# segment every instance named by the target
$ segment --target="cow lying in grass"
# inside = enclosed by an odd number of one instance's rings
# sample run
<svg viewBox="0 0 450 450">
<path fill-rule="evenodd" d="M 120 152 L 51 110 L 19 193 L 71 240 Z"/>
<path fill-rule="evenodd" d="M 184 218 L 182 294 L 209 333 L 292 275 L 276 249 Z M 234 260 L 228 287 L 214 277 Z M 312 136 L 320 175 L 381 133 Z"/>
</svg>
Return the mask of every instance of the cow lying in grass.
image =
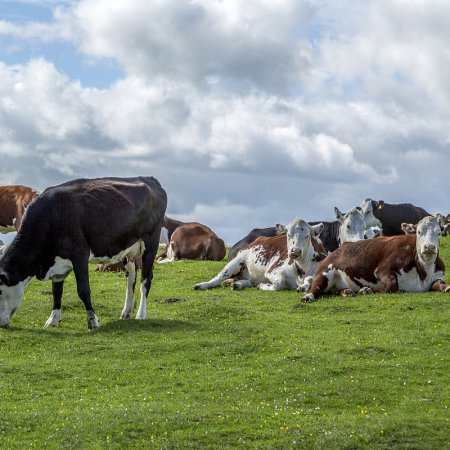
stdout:
<svg viewBox="0 0 450 450">
<path fill-rule="evenodd" d="M 233 279 L 232 288 L 237 289 L 256 286 L 260 289 L 267 290 L 276 290 L 295 289 L 302 286 L 305 280 L 314 274 L 319 263 L 326 256 L 326 252 L 318 237 L 323 228 L 323 223 L 312 226 L 303 220 L 296 218 L 283 229 L 283 234 L 273 237 L 260 237 L 239 252 L 235 258 L 227 264 L 219 274 L 208 282 L 198 283 L 193 288 L 197 290 L 203 290 L 216 287 L 226 280 Z"/>
<path fill-rule="evenodd" d="M 409 226 L 403 227 L 405 235 L 385 237 L 351 243 L 345 243 L 321 262 L 309 292 L 301 299 L 306 302 L 312 302 L 327 292 L 338 293 L 345 296 L 352 295 L 356 292 L 365 294 L 373 292 L 391 292 L 404 291 L 409 292 L 442 291 L 449 292 L 450 288 L 444 281 L 444 262 L 438 257 L 439 241 L 441 231 L 436 218 L 429 216 L 422 219 L 418 224 L 413 226 L 416 234 L 412 234 Z"/>
</svg>

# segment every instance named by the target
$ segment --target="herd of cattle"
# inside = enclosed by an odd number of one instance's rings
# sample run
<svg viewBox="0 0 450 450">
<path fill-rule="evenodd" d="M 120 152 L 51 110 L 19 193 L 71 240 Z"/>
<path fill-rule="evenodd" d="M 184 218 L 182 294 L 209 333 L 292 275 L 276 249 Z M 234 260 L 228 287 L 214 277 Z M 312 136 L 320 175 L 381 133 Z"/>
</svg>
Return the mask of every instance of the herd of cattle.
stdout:
<svg viewBox="0 0 450 450">
<path fill-rule="evenodd" d="M 61 303 L 65 277 L 74 271 L 78 295 L 86 307 L 88 329 L 95 329 L 100 325 L 91 303 L 88 262 L 98 263 L 98 270 L 125 270 L 127 283 L 125 302 L 121 315 L 122 319 L 130 318 L 133 311 L 133 299 L 138 266 L 142 269 L 139 307 L 135 319 L 146 319 L 146 303 L 153 276 L 153 265 L 155 260 L 161 263 L 187 259 L 222 260 L 226 253 L 225 243 L 208 226 L 195 222 L 182 222 L 166 217 L 167 194 L 154 177 L 79 179 L 46 189 L 41 193 L 24 185 L 0 186 L 0 232 L 18 231 L 11 244 L 0 246 L 0 326 L 6 327 L 18 306 L 28 283 L 33 277 L 52 281 L 53 308 L 45 327 L 56 326 L 61 319 Z M 444 281 L 444 265 L 438 254 L 440 236 L 450 231 L 450 216 L 432 215 L 425 210 L 407 203 L 394 205 L 368 199 L 345 214 L 335 208 L 336 221 L 307 222 L 296 217 L 290 224 L 252 230 L 230 249 L 227 263 L 217 276 L 208 281 L 196 284 L 193 289 L 204 290 L 229 282 L 234 290 L 255 286 L 263 290 L 294 289 L 303 293 L 302 301 L 311 302 L 329 291 L 346 296 L 358 293 L 409 291 L 421 292 L 432 290 L 449 292 L 450 288 Z M 160 243 L 166 248 L 157 256 Z"/>
</svg>

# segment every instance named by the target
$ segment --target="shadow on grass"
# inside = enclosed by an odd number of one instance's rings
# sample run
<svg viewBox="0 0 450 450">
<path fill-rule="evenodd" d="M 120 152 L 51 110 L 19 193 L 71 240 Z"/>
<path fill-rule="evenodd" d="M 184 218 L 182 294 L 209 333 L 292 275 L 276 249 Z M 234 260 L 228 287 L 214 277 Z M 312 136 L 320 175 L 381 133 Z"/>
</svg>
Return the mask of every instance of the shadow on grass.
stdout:
<svg viewBox="0 0 450 450">
<path fill-rule="evenodd" d="M 5 329 L 6 332 L 23 332 L 36 335 L 47 335 L 58 338 L 72 336 L 82 336 L 109 333 L 117 334 L 122 333 L 150 332 L 154 333 L 193 330 L 197 328 L 193 323 L 179 320 L 152 319 L 148 320 L 137 320 L 133 319 L 127 320 L 119 320 L 103 323 L 101 322 L 99 328 L 91 332 L 86 328 L 76 331 L 65 329 L 63 324 L 56 328 L 37 328 L 13 326 Z M 80 328 L 85 325 L 80 324 Z"/>
</svg>

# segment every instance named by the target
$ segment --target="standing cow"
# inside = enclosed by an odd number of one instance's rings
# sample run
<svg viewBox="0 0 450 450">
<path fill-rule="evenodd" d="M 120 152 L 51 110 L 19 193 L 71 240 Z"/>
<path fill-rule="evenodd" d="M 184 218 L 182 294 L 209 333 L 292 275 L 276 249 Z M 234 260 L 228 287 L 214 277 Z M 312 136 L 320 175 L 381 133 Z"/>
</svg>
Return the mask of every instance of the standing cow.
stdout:
<svg viewBox="0 0 450 450">
<path fill-rule="evenodd" d="M 375 201 L 369 198 L 364 200 L 360 208 L 365 218 L 366 224 L 368 227 L 373 226 L 380 226 L 381 222 L 382 234 L 385 236 L 401 235 L 403 232 L 401 225 L 403 222 L 416 224 L 423 218 L 431 215 L 427 211 L 420 207 L 417 207 L 409 203 L 395 204 L 389 204 L 382 201 Z M 375 221 L 371 221 L 370 218 L 375 218 Z"/>
<path fill-rule="evenodd" d="M 52 280 L 53 310 L 45 326 L 56 326 L 61 318 L 61 304 L 64 280 L 73 269 L 75 275 L 78 295 L 86 307 L 88 329 L 99 327 L 97 316 L 92 308 L 89 283 L 88 262 L 99 263 L 109 261 L 116 262 L 127 258 L 127 289 L 125 303 L 120 318 L 129 318 L 133 309 L 133 297 L 136 274 L 133 259 L 142 254 L 143 260 L 140 304 L 136 317 L 141 320 L 146 318 L 146 301 L 153 275 L 153 263 L 158 247 L 161 225 L 167 203 L 167 194 L 154 177 L 79 179 L 46 189 L 28 208 L 23 222 L 14 241 L 9 246 L 0 262 L 0 326 L 7 326 L 12 315 L 18 307 L 28 282 L 34 276 L 40 280 Z"/>
<path fill-rule="evenodd" d="M 28 205 L 36 199 L 39 194 L 39 192 L 33 188 L 21 185 L 8 185 L 6 186 L 0 186 L 0 232 L 5 233 L 17 231 L 21 225 L 23 216 Z"/>
<path fill-rule="evenodd" d="M 415 235 L 409 232 L 400 236 L 383 237 L 351 243 L 345 243 L 321 262 L 309 291 L 302 300 L 308 302 L 313 301 L 327 292 L 338 293 L 345 296 L 352 295 L 356 292 L 362 293 L 381 292 L 396 292 L 400 290 L 408 292 L 423 292 L 431 290 L 448 292 L 450 288 L 444 281 L 444 263 L 438 256 L 440 228 L 435 218 L 430 216 L 421 220 L 418 224 L 413 226 L 416 231 Z"/>
</svg>

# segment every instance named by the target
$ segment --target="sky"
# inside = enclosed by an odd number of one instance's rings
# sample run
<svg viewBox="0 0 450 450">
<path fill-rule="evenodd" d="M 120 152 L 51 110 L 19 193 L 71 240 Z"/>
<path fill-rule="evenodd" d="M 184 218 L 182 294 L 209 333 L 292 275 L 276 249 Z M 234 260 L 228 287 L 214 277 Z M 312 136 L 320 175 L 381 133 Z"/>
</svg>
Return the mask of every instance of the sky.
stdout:
<svg viewBox="0 0 450 450">
<path fill-rule="evenodd" d="M 211 227 L 228 244 L 233 244 L 254 228 L 289 222 L 296 216 L 308 220 L 334 220 L 334 206 L 344 211 L 361 204 L 366 197 L 393 203 L 411 202 L 431 212 L 450 213 L 447 184 L 450 166 L 450 2 L 446 0 L 86 0 L 0 1 L 0 184 L 24 184 L 41 190 L 74 178 L 89 177 L 154 175 L 168 192 L 167 216 L 184 221 L 198 221 Z"/>
</svg>

